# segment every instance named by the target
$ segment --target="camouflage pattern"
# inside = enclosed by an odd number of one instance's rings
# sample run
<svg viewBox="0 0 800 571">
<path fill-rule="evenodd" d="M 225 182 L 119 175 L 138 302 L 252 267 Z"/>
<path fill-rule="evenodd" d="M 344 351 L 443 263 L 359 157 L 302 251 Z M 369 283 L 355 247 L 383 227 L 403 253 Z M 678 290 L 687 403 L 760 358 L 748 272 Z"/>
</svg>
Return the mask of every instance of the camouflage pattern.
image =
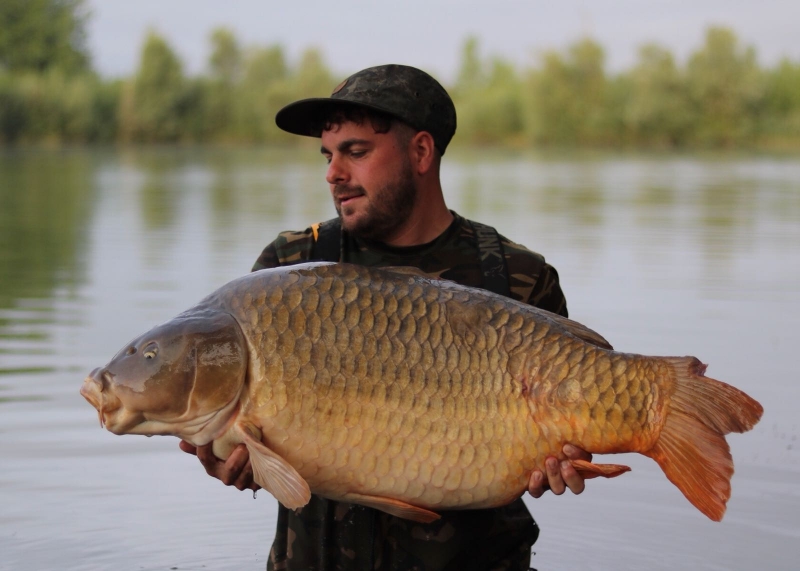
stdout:
<svg viewBox="0 0 800 571">
<path fill-rule="evenodd" d="M 352 75 L 336 87 L 329 98 L 315 98 L 301 100 L 288 105 L 279 111 L 275 120 L 279 128 L 294 134 L 317 137 L 321 136 L 319 116 L 335 105 L 354 105 L 383 112 L 395 117 L 417 130 L 430 132 L 437 148 L 442 156 L 456 130 L 456 111 L 453 103 L 446 91 L 435 79 L 423 71 L 409 66 L 391 64 L 368 68 Z"/>
<path fill-rule="evenodd" d="M 275 539 L 268 559 L 267 571 L 298 570 L 465 571 L 528 571 L 532 546 L 539 534 L 539 529 L 521 499 L 499 509 L 442 512 L 440 520 L 427 525 L 399 518 L 367 507 L 328 500 L 312 495 L 310 503 L 296 511 L 288 510 L 280 504 Z"/>
<path fill-rule="evenodd" d="M 453 212 L 455 218 L 452 224 L 439 238 L 428 244 L 413 247 L 395 248 L 380 243 L 357 239 L 345 234 L 343 241 L 341 261 L 376 267 L 395 266 L 409 266 L 419 268 L 428 275 L 475 287 L 482 287 L 481 267 L 477 252 L 477 237 L 470 222 Z M 559 284 L 558 274 L 554 268 L 545 262 L 544 257 L 500 235 L 500 240 L 508 268 L 511 298 L 568 317 L 566 301 Z M 253 271 L 261 269 L 302 262 L 310 259 L 314 248 L 314 229 L 310 228 L 298 232 L 290 231 L 281 233 L 276 240 L 265 248 L 253 267 Z"/>
<path fill-rule="evenodd" d="M 401 519 L 367 507 L 328 500 L 313 495 L 309 504 L 297 510 L 289 510 L 280 505 L 275 538 L 267 565 L 267 570 L 362 570 L 525 571 L 529 569 L 531 549 L 539 534 L 538 527 L 521 499 L 501 508 L 443 512 L 441 520 L 426 525 Z M 481 288 L 482 276 L 477 244 L 480 239 L 469 221 L 454 213 L 454 222 L 439 238 L 426 245 L 398 248 L 355 238 L 344 233 L 342 237 L 342 261 L 369 266 L 417 266 L 426 274 Z M 499 236 L 508 267 L 512 298 L 567 316 L 566 301 L 560 287 L 556 270 L 545 262 L 543 257 Z M 300 232 L 283 232 L 265 248 L 252 271 L 307 261 L 313 257 L 316 228 L 312 227 Z"/>
</svg>

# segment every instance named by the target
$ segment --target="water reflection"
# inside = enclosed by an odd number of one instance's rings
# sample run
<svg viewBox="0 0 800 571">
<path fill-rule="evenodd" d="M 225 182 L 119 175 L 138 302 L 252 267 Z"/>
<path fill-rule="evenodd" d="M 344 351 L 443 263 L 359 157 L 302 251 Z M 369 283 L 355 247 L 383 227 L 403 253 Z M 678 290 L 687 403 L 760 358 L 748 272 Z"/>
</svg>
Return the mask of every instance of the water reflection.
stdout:
<svg viewBox="0 0 800 571">
<path fill-rule="evenodd" d="M 86 246 L 87 231 L 92 220 L 95 189 L 92 183 L 93 163 L 91 156 L 81 153 L 30 153 L 20 152 L 0 153 L 0 243 L 2 247 L 0 254 L 0 308 L 13 307 L 14 300 L 20 298 L 50 298 L 55 287 L 71 287 L 81 282 L 83 273 L 82 254 Z"/>
<path fill-rule="evenodd" d="M 183 458 L 171 442 L 115 438 L 96 429 L 96 417 L 76 393 L 82 375 L 104 362 L 128 339 L 189 306 L 216 287 L 248 271 L 261 249 L 282 230 L 299 229 L 333 216 L 321 159 L 315 147 L 302 150 L 160 149 L 0 152 L 0 431 L 3 435 L 4 478 L 0 485 L 0 504 L 4 505 L 0 551 L 25 568 L 103 568 L 123 558 L 145 568 L 207 564 L 212 568 L 262 568 L 274 524 L 274 502 L 264 493 L 255 502 L 210 481 L 192 458 Z M 753 568 L 760 545 L 770 547 L 779 564 L 785 560 L 787 526 L 800 529 L 796 481 L 798 470 L 796 403 L 800 396 L 792 354 L 800 312 L 800 160 L 762 158 L 694 159 L 683 157 L 447 156 L 442 179 L 451 208 L 493 225 L 510 238 L 544 253 L 559 269 L 574 316 L 605 333 L 622 349 L 682 353 L 699 349 L 720 377 L 754 393 L 768 409 L 764 422 L 753 433 L 733 440 L 738 479 L 729 523 L 712 529 L 697 521 L 657 471 L 637 467 L 640 479 L 576 499 L 549 499 L 534 506 L 544 530 L 539 555 L 543 567 L 580 567 L 591 552 L 600 568 L 619 565 L 620 537 L 636 537 L 643 525 L 691 547 L 670 560 L 687 567 Z M 652 551 L 664 549 L 664 539 L 656 537 L 626 555 L 635 567 L 653 566 Z M 766 463 L 777 487 L 788 491 L 779 498 L 763 494 L 758 480 Z M 49 506 L 46 515 L 30 509 L 27 490 Z M 577 520 L 585 531 L 579 546 L 568 543 Z M 238 544 L 250 554 L 223 558 L 218 553 Z M 226 531 L 214 520 L 221 512 L 237 525 Z M 105 548 L 93 550 L 78 538 L 94 536 Z M 60 524 L 67 518 L 74 522 L 70 530 Z"/>
<path fill-rule="evenodd" d="M 70 298 L 85 279 L 85 253 L 94 212 L 93 157 L 87 154 L 68 152 L 8 152 L 0 155 L 0 406 L 47 399 L 41 380 L 59 371 L 52 358 L 57 353 L 52 343 L 54 329 L 70 317 L 58 311 L 57 298 Z"/>
</svg>

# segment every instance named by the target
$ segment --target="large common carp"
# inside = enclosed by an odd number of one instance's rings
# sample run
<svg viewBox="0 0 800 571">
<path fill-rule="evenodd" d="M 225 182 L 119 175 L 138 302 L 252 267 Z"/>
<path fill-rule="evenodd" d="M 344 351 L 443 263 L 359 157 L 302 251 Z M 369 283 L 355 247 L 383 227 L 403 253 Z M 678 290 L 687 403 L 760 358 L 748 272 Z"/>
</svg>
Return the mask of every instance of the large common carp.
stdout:
<svg viewBox="0 0 800 571">
<path fill-rule="evenodd" d="M 242 441 L 249 450 L 255 481 L 290 509 L 305 505 L 312 494 L 370 506 L 398 516 L 424 522 L 436 520 L 438 510 L 494 507 L 505 504 L 523 494 L 533 469 L 543 469 L 546 455 L 560 456 L 565 442 L 594 453 L 638 452 L 656 460 L 668 477 L 698 509 L 715 521 L 723 518 L 734 467 L 724 434 L 750 430 L 763 413 L 760 404 L 736 388 L 703 376 L 705 366 L 693 357 L 652 357 L 616 352 L 600 335 L 575 322 L 492 293 L 431 279 L 405 269 L 381 270 L 343 264 L 312 263 L 256 272 L 228 283 L 190 309 L 130 342 L 105 367 L 94 370 L 85 380 L 80 392 L 98 411 L 101 424 L 115 434 L 175 435 L 197 446 L 213 442 L 214 454 L 223 459 Z M 620 474 L 628 467 L 572 462 L 585 476 Z"/>
</svg>

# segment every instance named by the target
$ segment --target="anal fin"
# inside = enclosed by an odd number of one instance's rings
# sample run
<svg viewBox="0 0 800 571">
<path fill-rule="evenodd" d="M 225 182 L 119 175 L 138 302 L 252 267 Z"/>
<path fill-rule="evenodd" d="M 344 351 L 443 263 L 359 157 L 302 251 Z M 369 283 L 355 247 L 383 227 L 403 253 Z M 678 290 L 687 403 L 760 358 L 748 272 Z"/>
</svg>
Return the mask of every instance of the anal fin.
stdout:
<svg viewBox="0 0 800 571">
<path fill-rule="evenodd" d="M 304 506 L 309 502 L 311 494 L 308 484 L 298 472 L 282 457 L 252 437 L 244 428 L 241 432 L 244 438 L 244 442 L 249 452 L 255 482 L 272 494 L 282 504 L 289 509 L 294 509 Z"/>
<path fill-rule="evenodd" d="M 570 460 L 571 464 L 584 479 L 590 479 L 598 477 L 613 478 L 631 470 L 629 466 L 612 464 L 596 464 L 583 460 L 575 459 L 577 460 Z"/>
<path fill-rule="evenodd" d="M 354 493 L 347 493 L 343 499 L 348 502 L 356 503 L 388 513 L 394 516 L 422 523 L 428 523 L 440 519 L 441 516 L 435 512 L 395 499 L 383 497 Z"/>
</svg>

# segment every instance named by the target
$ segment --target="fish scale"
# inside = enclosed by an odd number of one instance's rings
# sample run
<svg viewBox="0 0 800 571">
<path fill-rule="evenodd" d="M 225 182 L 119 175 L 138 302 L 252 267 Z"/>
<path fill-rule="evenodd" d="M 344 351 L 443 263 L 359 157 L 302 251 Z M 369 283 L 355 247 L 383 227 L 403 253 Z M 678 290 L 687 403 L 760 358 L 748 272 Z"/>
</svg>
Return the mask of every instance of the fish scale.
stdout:
<svg viewBox="0 0 800 571">
<path fill-rule="evenodd" d="M 705 367 L 692 357 L 651 357 L 615 352 L 601 336 L 578 323 L 479 289 L 431 279 L 409 269 L 373 269 L 345 264 L 315 263 L 260 271 L 231 282 L 173 320 L 146 333 L 86 379 L 81 393 L 96 407 L 107 428 L 117 433 L 174 434 L 199 446 L 213 441 L 215 454 L 224 459 L 240 441 L 248 447 L 256 481 L 291 509 L 306 504 L 311 492 L 336 500 L 356 502 L 419 521 L 435 520 L 439 510 L 494 507 L 512 501 L 526 490 L 531 473 L 551 455 L 564 459 L 561 449 L 567 442 L 593 453 L 638 452 L 653 457 L 692 503 L 712 519 L 721 519 L 730 491 L 731 460 L 724 434 L 750 429 L 761 416 L 761 405 L 740 391 L 703 375 Z M 571 461 L 585 477 L 620 475 L 628 467 Z M 186 405 L 182 416 L 159 416 L 156 396 L 148 405 L 148 392 Z M 188 430 L 190 414 L 209 420 Z M 186 372 L 193 372 L 194 386 L 186 391 Z M 147 351 L 160 365 L 140 360 Z M 133 398 L 130 387 L 147 387 Z"/>
<path fill-rule="evenodd" d="M 313 488 L 323 495 L 344 495 L 352 488 L 350 481 L 337 488 L 330 484 L 340 481 L 337 471 L 368 472 L 374 458 L 379 479 L 389 475 L 385 466 L 394 456 L 404 461 L 418 454 L 438 467 L 431 475 L 433 489 L 410 498 L 414 502 L 445 508 L 461 504 L 465 497 L 489 497 L 495 494 L 468 488 L 450 496 L 450 504 L 438 499 L 447 473 L 473 472 L 474 486 L 514 488 L 516 496 L 524 487 L 531 469 L 542 466 L 536 439 L 526 429 L 531 416 L 520 400 L 508 401 L 515 384 L 510 374 L 501 370 L 501 361 L 508 358 L 504 351 L 497 351 L 498 333 L 494 321 L 507 322 L 504 304 L 493 304 L 491 309 L 478 308 L 470 318 L 487 320 L 489 328 L 472 327 L 459 321 L 465 329 L 456 336 L 441 305 L 452 301 L 469 306 L 472 298 L 464 291 L 447 291 L 428 297 L 426 305 L 418 305 L 416 321 L 409 319 L 415 302 L 422 297 L 422 284 L 407 280 L 389 280 L 372 288 L 356 287 L 357 275 L 343 275 L 336 286 L 318 288 L 331 294 L 331 302 L 319 308 L 315 277 L 299 288 L 293 282 L 284 287 L 294 288 L 294 296 L 273 294 L 267 304 L 246 303 L 253 296 L 242 296 L 240 322 L 271 321 L 263 315 L 290 313 L 280 321 L 305 323 L 307 314 L 316 312 L 319 318 L 335 327 L 309 338 L 311 346 L 324 346 L 326 355 L 337 354 L 316 366 L 343 380 L 329 395 L 332 406 L 344 411 L 370 388 L 368 398 L 376 409 L 404 414 L 404 420 L 360 457 L 367 466 L 351 463 L 349 456 L 329 454 L 320 462 L 326 470 L 314 475 L 301 473 Z M 295 375 L 294 353 L 279 344 L 260 346 L 258 353 L 282 355 L 284 375 L 298 384 L 290 410 L 297 415 L 305 402 L 311 416 L 316 412 L 316 398 L 305 399 L 321 390 L 311 374 Z M 405 372 L 423 377 L 418 358 L 423 352 L 439 358 L 436 382 L 423 385 L 438 388 L 415 409 L 403 405 L 413 402 L 417 392 L 408 392 Z M 377 341 L 377 361 L 390 364 L 395 374 L 391 379 L 356 365 L 365 338 Z M 371 320 L 362 323 L 360 308 L 369 308 L 377 297 L 386 326 L 371 330 Z M 477 401 L 485 416 L 472 419 L 456 412 L 465 398 L 475 398 L 482 394 L 486 400 Z M 486 447 L 489 464 L 473 466 L 474 455 L 457 453 L 466 441 L 477 447 Z M 346 444 L 316 433 L 311 424 L 303 421 L 305 440 L 335 447 Z M 373 429 L 379 433 L 387 430 L 388 414 L 374 420 L 367 414 L 361 429 Z M 274 442 L 273 449 L 288 460 L 310 465 L 309 459 Z M 408 485 L 402 478 L 394 477 L 394 485 L 376 491 L 391 497 L 403 494 Z M 565 354 L 556 341 L 542 344 L 543 357 Z M 388 449 L 388 438 L 401 439 L 417 445 Z M 332 427 L 344 427 L 346 415 L 330 418 Z M 505 448 L 493 444 L 509 436 L 517 445 Z M 555 372 L 554 379 L 564 378 L 569 370 L 568 365 Z M 282 419 L 284 432 L 293 426 L 294 417 Z M 415 433 L 414 426 L 426 415 L 431 422 L 422 421 L 422 429 Z M 529 343 L 517 343 L 517 351 L 530 351 Z M 265 288 L 282 287 L 281 280 L 264 284 Z M 455 475 L 447 487 L 457 489 Z M 498 484 L 496 472 L 507 479 Z M 427 336 L 428 328 L 435 331 L 432 339 Z M 306 298 L 299 291 L 314 291 Z M 247 319 L 254 314 L 261 316 L 260 320 Z M 436 301 L 436 309 L 424 310 Z M 510 481 L 508 474 L 513 473 L 517 481 Z M 485 378 L 495 379 L 495 383 L 487 384 Z M 356 394 L 346 396 L 348 387 Z M 270 446 L 269 428 L 265 442 Z M 548 451 L 553 443 L 540 447 Z M 435 455 L 427 457 L 432 446 Z M 564 358 L 553 365 L 564 365 Z"/>
</svg>

